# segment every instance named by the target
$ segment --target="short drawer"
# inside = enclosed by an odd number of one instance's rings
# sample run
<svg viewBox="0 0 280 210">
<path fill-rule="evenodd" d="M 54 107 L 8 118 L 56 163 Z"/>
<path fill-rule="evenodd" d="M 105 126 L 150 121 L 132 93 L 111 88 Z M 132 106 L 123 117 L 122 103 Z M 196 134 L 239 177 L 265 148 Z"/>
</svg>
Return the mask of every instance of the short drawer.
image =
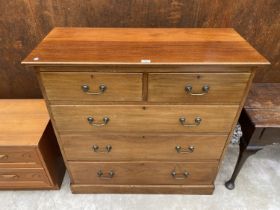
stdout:
<svg viewBox="0 0 280 210">
<path fill-rule="evenodd" d="M 215 176 L 218 164 L 215 162 L 194 162 L 190 163 L 182 162 L 119 162 L 115 163 L 85 162 L 69 162 L 70 169 L 74 180 L 74 184 L 139 184 L 170 184 L 174 185 L 179 184 L 212 184 Z"/>
<path fill-rule="evenodd" d="M 16 165 L 17 164 L 24 164 L 26 168 L 27 164 L 28 165 L 31 167 L 41 166 L 40 161 L 35 148 L 31 147 L 0 147 L 0 167 L 4 165 L 5 164 L 9 165 L 12 164 Z"/>
<path fill-rule="evenodd" d="M 122 132 L 154 132 L 158 133 L 191 132 L 225 132 L 227 133 L 231 130 L 232 124 L 237 112 L 238 106 L 220 106 L 216 105 L 212 106 L 200 105 L 149 105 L 145 106 L 131 105 L 85 105 L 81 106 L 51 106 L 51 108 L 57 127 L 60 134 L 69 133 L 79 133 L 90 132 L 95 133 Z"/>
<path fill-rule="evenodd" d="M 174 161 L 197 160 L 218 160 L 220 157 L 224 147 L 228 135 L 164 135 L 160 134 L 152 135 L 120 134 L 116 135 L 104 135 L 62 135 L 61 138 L 64 151 L 68 160 L 101 161 Z"/>
<path fill-rule="evenodd" d="M 49 183 L 49 181 L 45 173 L 44 169 L 32 169 L 14 168 L 0 168 L 0 185 L 3 183 L 1 182 L 10 183 L 10 186 L 12 186 L 18 182 L 30 181 L 31 182 L 40 182 Z"/>
<path fill-rule="evenodd" d="M 250 73 L 195 73 L 159 74 L 155 73 L 153 74 L 149 74 L 148 79 L 148 100 L 152 102 L 177 102 L 195 104 L 193 103 L 212 104 L 239 104 L 243 96 L 248 81 L 250 77 Z"/>
<path fill-rule="evenodd" d="M 48 100 L 59 101 L 63 100 L 68 101 L 142 101 L 142 74 L 138 73 L 107 73 L 85 72 L 42 72 L 40 73 L 43 85 L 44 85 Z"/>
</svg>

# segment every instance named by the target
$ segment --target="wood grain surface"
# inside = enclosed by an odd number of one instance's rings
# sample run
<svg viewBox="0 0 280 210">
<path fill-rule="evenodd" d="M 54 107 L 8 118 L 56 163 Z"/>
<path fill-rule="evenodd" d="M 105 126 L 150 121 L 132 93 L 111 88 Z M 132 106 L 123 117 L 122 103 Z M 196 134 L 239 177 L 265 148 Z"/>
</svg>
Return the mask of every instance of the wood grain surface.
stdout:
<svg viewBox="0 0 280 210">
<path fill-rule="evenodd" d="M 248 96 L 247 100 L 244 106 L 244 110 L 250 118 L 255 127 L 266 128 L 274 127 L 275 128 L 280 128 L 280 84 L 276 83 L 275 84 L 271 83 L 257 83 L 253 84 Z"/>
<path fill-rule="evenodd" d="M 37 152 L 41 160 L 41 162 L 43 166 L 51 184 L 53 187 L 53 189 L 60 189 L 60 187 L 64 178 L 65 172 L 65 166 L 57 140 L 51 121 L 47 126 L 45 131 L 37 148 Z"/>
<path fill-rule="evenodd" d="M 217 167 L 217 162 L 146 162 L 73 162 L 68 162 L 74 178 L 74 184 L 130 184 L 143 185 L 147 184 L 182 185 L 188 184 L 195 185 L 197 184 L 202 185 L 213 184 Z M 104 172 L 104 176 L 108 176 L 108 172 L 111 170 L 116 174 L 110 179 L 103 179 L 98 177 L 97 173 L 100 169 Z M 178 179 L 176 179 L 170 174 L 175 170 Z M 186 170 L 189 174 L 187 177 L 181 176 Z"/>
<path fill-rule="evenodd" d="M 270 63 L 262 56 L 234 30 L 230 28 L 187 28 L 183 29 L 151 28 L 121 28 L 117 29 L 109 28 L 54 28 L 32 52 L 23 60 L 22 64 L 35 65 L 55 65 L 59 64 L 66 65 L 104 65 L 108 64 L 139 65 L 170 65 L 174 64 L 183 65 L 190 65 L 195 64 L 206 65 L 210 64 L 219 65 L 266 65 Z"/>
<path fill-rule="evenodd" d="M 194 132 L 198 133 L 203 132 L 213 132 L 226 133 L 230 132 L 232 124 L 239 106 L 237 105 L 165 105 L 149 105 L 145 106 L 135 105 L 79 105 L 74 106 L 69 105 L 65 106 L 51 106 L 51 110 L 53 114 L 57 129 L 60 134 L 98 133 L 114 133 L 130 132 L 175 133 L 185 133 Z M 195 117 L 200 117 L 202 120 L 200 125 L 187 127 L 182 125 L 179 120 L 180 117 L 185 117 L 187 124 L 194 124 Z M 97 127 L 88 123 L 87 118 L 92 116 L 95 120 L 94 123 L 101 124 L 104 117 L 108 117 L 110 121 L 106 125 Z"/>
<path fill-rule="evenodd" d="M 49 180 L 46 174 L 45 173 L 44 169 L 40 168 L 29 168 L 31 169 L 23 168 L 0 168 L 0 190 L 20 190 L 39 189 L 50 190 L 54 189 L 54 186 L 50 184 Z"/>
<path fill-rule="evenodd" d="M 72 193 L 81 193 L 85 194 L 92 193 L 97 193 L 99 194 L 111 192 L 109 193 L 125 194 L 123 193 L 132 194 L 186 194 L 197 194 L 208 195 L 212 194 L 214 189 L 214 185 L 107 185 L 100 185 L 80 184 L 71 184 L 71 189 Z"/>
<path fill-rule="evenodd" d="M 28 181 L 32 182 L 35 181 L 39 181 L 47 183 L 49 183 L 49 180 L 45 173 L 44 169 L 42 168 L 34 168 L 30 169 L 18 168 L 0 168 L 0 185 L 5 184 L 5 182 L 9 183 L 10 181 L 10 185 L 16 185 L 17 182 Z"/>
<path fill-rule="evenodd" d="M 280 84 L 274 83 L 276 84 L 270 83 L 257 83 L 253 84 L 250 90 L 248 95 L 247 100 L 244 106 L 245 109 L 280 109 Z"/>
<path fill-rule="evenodd" d="M 190 104 L 239 104 L 241 100 L 248 82 L 251 73 L 236 74 L 224 73 L 225 74 L 217 73 L 189 73 L 185 74 L 148 74 L 148 101 L 155 102 L 178 102 Z M 203 91 L 203 88 L 205 85 L 210 88 L 207 92 Z M 192 88 L 191 91 L 186 91 L 186 86 L 190 86 Z M 193 94 L 206 94 L 204 95 L 191 95 Z"/>
<path fill-rule="evenodd" d="M 65 101 L 67 100 L 79 102 L 82 101 L 92 101 L 90 102 L 99 101 L 142 101 L 142 74 L 126 73 L 122 74 L 112 73 L 81 72 L 72 72 L 74 73 L 66 72 L 41 72 L 40 75 L 47 94 L 48 100 L 56 100 Z M 88 85 L 89 89 L 89 92 L 84 92 L 81 87 L 83 85 Z M 105 91 L 100 93 L 100 89 L 100 85 L 105 85 L 106 89 Z M 86 93 L 98 93 L 100 94 L 88 94 Z"/>
<path fill-rule="evenodd" d="M 37 145 L 50 119 L 45 103 L 44 99 L 32 99 L 20 100 L 15 99 L 11 100 L 0 100 L 0 145 L 9 146 L 19 145 L 28 146 L 33 145 L 33 146 Z"/>
<path fill-rule="evenodd" d="M 35 75 L 34 71 L 23 71 L 24 67 L 20 65 L 21 60 L 34 48 L 53 27 L 61 26 L 76 27 L 209 27 L 234 27 L 245 39 L 271 62 L 272 66 L 263 68 L 256 75 L 255 81 L 262 82 L 280 82 L 279 70 L 280 62 L 280 46 L 279 42 L 280 30 L 280 0 L 246 0 L 240 1 L 230 0 L 226 1 L 200 0 L 195 1 L 187 0 L 164 0 L 160 1 L 156 0 L 132 0 L 126 1 L 108 0 L 90 1 L 86 0 L 66 1 L 42 0 L 38 1 L 32 0 L 19 0 L 15 1 L 8 1 L 0 5 L 0 41 L 1 45 L 0 50 L 0 98 L 36 98 L 41 97 L 40 90 Z"/>
<path fill-rule="evenodd" d="M 154 161 L 175 161 L 198 160 L 218 160 L 220 157 L 228 135 L 177 135 L 149 134 L 145 135 L 129 134 L 110 135 L 102 134 L 100 135 L 62 135 L 61 138 L 63 145 L 64 151 L 68 160 L 95 161 L 135 161 L 139 160 Z M 106 152 L 106 146 L 108 145 L 112 146 L 110 152 Z M 182 152 L 175 149 L 176 146 L 180 146 L 184 151 Z M 98 150 L 94 151 L 92 147 L 95 145 L 99 146 Z M 192 153 L 187 149 L 192 146 L 194 148 Z"/>
<path fill-rule="evenodd" d="M 18 147 L 1 146 L 0 149 L 0 168 L 7 167 L 13 167 L 17 166 L 26 168 L 27 167 L 37 167 L 41 166 L 41 162 L 34 147 L 28 147 L 24 146 Z"/>
</svg>

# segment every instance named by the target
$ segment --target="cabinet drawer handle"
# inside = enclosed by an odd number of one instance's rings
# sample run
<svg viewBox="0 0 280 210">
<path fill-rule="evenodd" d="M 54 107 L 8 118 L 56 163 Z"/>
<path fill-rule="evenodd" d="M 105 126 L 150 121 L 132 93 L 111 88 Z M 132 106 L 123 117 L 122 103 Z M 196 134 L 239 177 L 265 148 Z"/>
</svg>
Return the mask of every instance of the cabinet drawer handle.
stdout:
<svg viewBox="0 0 280 210">
<path fill-rule="evenodd" d="M 88 117 L 87 120 L 90 125 L 97 127 L 99 127 L 107 125 L 109 121 L 109 117 L 103 117 L 103 123 L 94 123 L 94 118 L 92 117 Z"/>
<path fill-rule="evenodd" d="M 0 154 L 0 160 L 7 160 L 8 159 L 8 155 L 4 154 Z"/>
<path fill-rule="evenodd" d="M 175 148 L 175 149 L 177 152 L 178 153 L 193 153 L 195 148 L 194 147 L 193 145 L 192 145 L 187 148 L 182 148 L 181 146 L 177 145 Z"/>
<path fill-rule="evenodd" d="M 97 176 L 101 179 L 112 179 L 115 174 L 113 170 L 111 170 L 109 171 L 107 176 L 105 175 L 104 174 L 102 170 L 100 170 L 97 172 Z"/>
<path fill-rule="evenodd" d="M 193 96 L 201 96 L 207 94 L 210 88 L 208 85 L 203 85 L 202 90 L 202 92 L 200 93 L 193 93 L 192 90 L 192 85 L 186 85 L 185 88 L 185 92 Z"/>
<path fill-rule="evenodd" d="M 191 174 L 189 172 L 185 170 L 182 174 L 177 174 L 175 170 L 174 169 L 171 173 L 172 177 L 175 179 L 180 180 L 185 179 Z"/>
<path fill-rule="evenodd" d="M 85 92 L 86 94 L 93 95 L 98 95 L 102 94 L 106 91 L 107 87 L 103 84 L 102 83 L 99 87 L 99 91 L 97 92 L 91 92 L 90 89 L 89 85 L 85 84 L 81 86 L 81 87 L 84 93 Z"/>
<path fill-rule="evenodd" d="M 93 145 L 92 149 L 93 149 L 94 152 L 104 153 L 108 153 L 112 150 L 112 146 L 110 145 L 106 145 L 106 147 L 105 148 L 101 148 L 97 145 Z"/>
<path fill-rule="evenodd" d="M 182 125 L 188 127 L 195 127 L 200 125 L 202 120 L 202 119 L 201 117 L 197 117 L 194 119 L 194 123 L 189 123 L 191 124 L 186 123 L 186 119 L 185 117 L 181 117 L 180 116 L 179 121 L 181 124 Z"/>
<path fill-rule="evenodd" d="M 17 179 L 20 177 L 18 175 L 12 174 L 0 174 L 0 178 L 1 177 L 5 179 Z"/>
</svg>

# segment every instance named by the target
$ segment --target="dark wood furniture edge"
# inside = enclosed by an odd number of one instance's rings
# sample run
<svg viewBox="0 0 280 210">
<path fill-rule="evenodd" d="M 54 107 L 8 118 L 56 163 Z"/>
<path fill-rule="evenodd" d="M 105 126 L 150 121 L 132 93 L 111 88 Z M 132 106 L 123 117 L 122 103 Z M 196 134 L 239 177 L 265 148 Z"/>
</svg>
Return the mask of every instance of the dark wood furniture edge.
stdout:
<svg viewBox="0 0 280 210">
<path fill-rule="evenodd" d="M 61 157 L 61 153 L 57 142 L 52 124 L 49 122 L 42 136 L 38 146 L 40 153 L 39 152 L 40 159 L 43 159 L 42 164 L 44 164 L 44 168 L 49 177 L 53 178 L 49 180 L 52 185 L 53 185 L 53 189 L 60 189 L 65 173 L 65 166 L 63 161 Z"/>
<path fill-rule="evenodd" d="M 257 128 L 251 120 L 249 115 L 247 114 L 246 109 L 243 109 L 240 116 L 239 121 L 242 130 L 243 127 L 243 134 L 241 138 L 240 137 L 239 148 L 239 153 L 237 161 L 235 165 L 234 170 L 231 177 L 228 181 L 224 182 L 227 189 L 232 190 L 235 188 L 235 181 L 242 167 L 248 158 L 249 157 L 257 152 L 263 148 L 264 147 L 253 146 L 249 146 L 250 140 L 250 139 L 255 138 L 259 138 L 262 134 L 263 128 Z"/>
</svg>

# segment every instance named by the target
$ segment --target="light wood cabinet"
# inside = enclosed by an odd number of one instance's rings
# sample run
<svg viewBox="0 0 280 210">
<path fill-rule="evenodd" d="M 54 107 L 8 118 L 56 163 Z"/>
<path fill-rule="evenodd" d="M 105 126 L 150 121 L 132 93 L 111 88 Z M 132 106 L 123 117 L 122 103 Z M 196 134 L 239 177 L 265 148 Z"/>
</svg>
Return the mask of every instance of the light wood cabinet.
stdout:
<svg viewBox="0 0 280 210">
<path fill-rule="evenodd" d="M 60 189 L 65 172 L 65 166 L 62 157 L 49 116 L 44 99 L 2 99 L 0 102 L 0 190 L 10 189 L 19 189 L 23 190 L 30 189 Z"/>
</svg>

